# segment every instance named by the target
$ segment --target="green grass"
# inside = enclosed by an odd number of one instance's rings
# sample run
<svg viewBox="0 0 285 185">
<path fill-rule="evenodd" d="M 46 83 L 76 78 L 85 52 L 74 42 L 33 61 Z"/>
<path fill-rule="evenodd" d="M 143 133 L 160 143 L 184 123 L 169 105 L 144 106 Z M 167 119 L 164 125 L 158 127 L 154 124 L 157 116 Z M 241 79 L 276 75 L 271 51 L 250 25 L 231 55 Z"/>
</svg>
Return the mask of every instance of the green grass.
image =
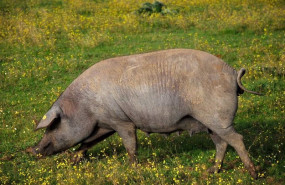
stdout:
<svg viewBox="0 0 285 185">
<path fill-rule="evenodd" d="M 74 3 L 68 1 L 56 0 L 46 2 L 41 0 L 31 1 L 20 1 L 2 1 L 0 5 L 0 49 L 0 184 L 148 184 L 284 184 L 285 168 L 285 58 L 284 5 L 284 1 L 241 1 L 210 1 L 198 0 L 186 2 L 182 1 L 162 1 L 171 10 L 179 10 L 177 14 L 144 16 L 132 13 L 145 1 L 122 3 L 114 1 L 86 1 L 78 0 Z M 203 133 L 190 137 L 184 132 L 180 137 L 173 134 L 167 138 L 155 133 L 148 138 L 143 133 L 138 132 L 139 143 L 138 156 L 140 163 L 138 167 L 129 166 L 127 155 L 120 138 L 116 134 L 95 146 L 88 152 L 90 159 L 74 166 L 70 162 L 72 150 L 39 160 L 21 151 L 38 142 L 43 135 L 43 131 L 34 132 L 35 124 L 46 112 L 62 91 L 80 74 L 95 63 L 107 58 L 169 48 L 189 48 L 203 50 L 220 57 L 236 69 L 243 67 L 248 70 L 242 81 L 248 89 L 263 92 L 265 96 L 256 96 L 246 93 L 239 97 L 239 108 L 234 122 L 236 130 L 244 136 L 245 144 L 258 170 L 259 180 L 253 180 L 245 170 L 236 152 L 230 147 L 228 148 L 222 173 L 210 175 L 205 170 L 213 164 L 215 147 L 208 135 Z"/>
</svg>

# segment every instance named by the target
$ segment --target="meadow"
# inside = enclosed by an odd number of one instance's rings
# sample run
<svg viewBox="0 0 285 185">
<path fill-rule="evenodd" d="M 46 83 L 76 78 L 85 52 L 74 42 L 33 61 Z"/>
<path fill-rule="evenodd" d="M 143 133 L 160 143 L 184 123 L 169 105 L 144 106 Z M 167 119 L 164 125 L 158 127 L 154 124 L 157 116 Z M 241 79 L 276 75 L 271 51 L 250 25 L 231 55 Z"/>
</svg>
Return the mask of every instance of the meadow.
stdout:
<svg viewBox="0 0 285 185">
<path fill-rule="evenodd" d="M 164 5 L 162 11 L 138 12 L 145 0 L 9 0 L 0 0 L 0 174 L 0 184 L 285 184 L 285 34 L 285 4 L 283 0 L 161 0 Z M 255 180 L 250 177 L 234 149 L 229 146 L 221 173 L 209 175 L 206 170 L 214 163 L 215 148 L 208 134 L 202 133 L 190 137 L 186 132 L 178 136 L 173 134 L 166 138 L 158 134 L 152 134 L 148 137 L 142 132 L 138 131 L 138 166 L 129 166 L 126 152 L 121 140 L 116 134 L 96 145 L 88 152 L 89 158 L 76 165 L 71 164 L 72 153 L 78 146 L 54 156 L 38 159 L 24 152 L 27 147 L 35 145 L 43 135 L 43 130 L 34 132 L 35 125 L 46 112 L 64 89 L 80 74 L 89 67 L 100 61 L 111 57 L 140 53 L 171 48 L 190 48 L 206 51 L 219 57 L 238 70 L 242 67 L 248 69 L 242 81 L 248 89 L 264 93 L 264 97 L 245 93 L 239 97 L 239 107 L 234 123 L 236 130 L 244 136 L 244 142 L 257 169 L 259 178 Z"/>
</svg>

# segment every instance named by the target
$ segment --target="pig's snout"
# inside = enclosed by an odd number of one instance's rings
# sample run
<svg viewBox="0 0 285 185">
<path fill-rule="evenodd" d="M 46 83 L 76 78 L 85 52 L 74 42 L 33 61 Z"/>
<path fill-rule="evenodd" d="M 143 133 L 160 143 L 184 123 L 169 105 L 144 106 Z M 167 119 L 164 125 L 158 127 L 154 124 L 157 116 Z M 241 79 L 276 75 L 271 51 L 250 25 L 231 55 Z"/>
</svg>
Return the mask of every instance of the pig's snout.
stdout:
<svg viewBox="0 0 285 185">
<path fill-rule="evenodd" d="M 32 147 L 30 147 L 26 149 L 26 152 L 31 154 L 35 156 L 38 154 L 34 148 Z"/>
<path fill-rule="evenodd" d="M 27 152 L 33 155 L 33 156 L 40 157 L 46 156 L 50 155 L 54 153 L 53 151 L 53 147 L 51 143 L 48 143 L 42 147 L 43 146 L 39 145 L 32 147 L 27 148 L 26 151 Z"/>
</svg>

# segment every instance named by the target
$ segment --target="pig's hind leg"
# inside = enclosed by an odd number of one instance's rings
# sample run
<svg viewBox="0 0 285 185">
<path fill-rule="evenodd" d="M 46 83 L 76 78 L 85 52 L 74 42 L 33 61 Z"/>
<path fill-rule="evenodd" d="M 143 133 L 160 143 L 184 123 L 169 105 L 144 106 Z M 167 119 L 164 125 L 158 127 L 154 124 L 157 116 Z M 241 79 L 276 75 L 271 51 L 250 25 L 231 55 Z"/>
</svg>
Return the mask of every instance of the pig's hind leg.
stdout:
<svg viewBox="0 0 285 185">
<path fill-rule="evenodd" d="M 219 165 L 219 163 L 222 164 L 222 160 L 225 151 L 226 149 L 226 143 L 227 143 L 233 147 L 237 152 L 239 156 L 244 164 L 245 167 L 253 178 L 257 178 L 254 165 L 253 164 L 249 157 L 249 155 L 245 147 L 243 140 L 243 136 L 237 133 L 234 128 L 232 124 L 233 119 L 232 121 L 231 116 L 229 119 L 225 119 L 225 117 L 224 116 L 223 119 L 214 118 L 214 116 L 212 120 L 206 120 L 212 122 L 204 122 L 205 125 L 218 135 L 221 139 L 216 139 L 219 137 L 213 136 L 217 138 L 212 138 L 213 140 L 216 145 L 217 149 L 217 158 L 221 160 L 221 161 L 214 165 Z M 230 125 L 226 127 L 222 127 L 225 125 Z M 214 170 L 218 170 L 215 167 L 214 168 Z M 219 143 L 218 145 L 216 144 Z"/>
<path fill-rule="evenodd" d="M 237 98 L 235 94 L 225 94 L 222 96 L 223 98 L 218 101 L 215 99 L 210 99 L 204 104 L 199 107 L 200 109 L 193 109 L 194 113 L 194 117 L 215 133 L 224 141 L 233 147 L 237 152 L 243 163 L 245 167 L 253 178 L 257 177 L 254 166 L 245 147 L 243 140 L 243 136 L 237 133 L 234 128 L 232 123 L 237 109 Z M 223 142 L 222 146 L 221 144 L 217 145 L 222 147 L 217 152 L 217 157 L 222 160 L 226 146 L 225 142 L 219 141 L 217 142 L 219 143 Z M 217 141 L 215 137 L 213 142 Z M 206 110 L 207 111 L 201 111 L 201 109 Z"/>
<path fill-rule="evenodd" d="M 204 131 L 209 133 L 210 131 L 210 136 L 215 145 L 216 149 L 216 151 L 215 162 L 213 166 L 208 169 L 208 172 L 211 173 L 217 173 L 221 169 L 222 163 L 223 160 L 226 152 L 227 146 L 228 144 L 223 140 L 215 133 L 210 130 L 197 120 L 191 117 L 187 117 L 186 119 L 181 120 L 181 122 L 179 123 L 182 128 L 182 129 L 187 130 L 190 136 L 191 136 L 196 133 L 198 133 Z"/>
<path fill-rule="evenodd" d="M 216 151 L 215 162 L 213 166 L 208 169 L 208 172 L 211 173 L 218 173 L 220 171 L 224 157 L 226 152 L 227 147 L 228 143 L 223 140 L 215 133 L 211 131 L 210 134 L 210 136 L 215 145 L 216 149 Z"/>
<path fill-rule="evenodd" d="M 234 147 L 238 154 L 244 164 L 245 167 L 249 172 L 252 177 L 256 179 L 257 177 L 257 176 L 254 164 L 253 164 L 245 147 L 243 140 L 243 136 L 237 133 L 232 126 L 231 127 L 223 131 L 220 130 L 218 135 L 225 141 L 229 144 Z"/>
</svg>

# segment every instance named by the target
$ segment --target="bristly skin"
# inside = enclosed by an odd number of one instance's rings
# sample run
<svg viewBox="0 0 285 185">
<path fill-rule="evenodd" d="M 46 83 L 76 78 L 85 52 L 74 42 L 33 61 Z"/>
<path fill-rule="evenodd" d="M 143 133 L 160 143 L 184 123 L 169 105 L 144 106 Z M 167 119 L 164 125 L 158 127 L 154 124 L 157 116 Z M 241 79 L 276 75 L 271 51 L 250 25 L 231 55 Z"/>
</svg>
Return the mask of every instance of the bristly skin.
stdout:
<svg viewBox="0 0 285 185">
<path fill-rule="evenodd" d="M 241 89 L 245 90 L 240 81 L 241 75 L 219 58 L 205 52 L 187 49 L 173 49 L 167 50 L 114 58 L 102 61 L 91 67 L 78 77 L 62 94 L 43 118 L 36 129 L 47 127 L 46 133 L 40 143 L 29 151 L 36 154 L 50 155 L 64 150 L 80 143 L 79 154 L 84 154 L 92 146 L 116 132 L 120 135 L 132 163 L 136 161 L 137 142 L 136 133 L 136 128 L 148 133 L 169 133 L 186 130 L 191 134 L 201 131 L 211 130 L 211 137 L 215 144 L 217 152 L 215 165 L 208 171 L 213 172 L 218 172 L 222 163 L 228 143 L 234 147 L 252 177 L 256 178 L 255 168 L 249 157 L 244 145 L 242 136 L 235 131 L 232 124 L 237 108 L 237 96 Z"/>
</svg>

